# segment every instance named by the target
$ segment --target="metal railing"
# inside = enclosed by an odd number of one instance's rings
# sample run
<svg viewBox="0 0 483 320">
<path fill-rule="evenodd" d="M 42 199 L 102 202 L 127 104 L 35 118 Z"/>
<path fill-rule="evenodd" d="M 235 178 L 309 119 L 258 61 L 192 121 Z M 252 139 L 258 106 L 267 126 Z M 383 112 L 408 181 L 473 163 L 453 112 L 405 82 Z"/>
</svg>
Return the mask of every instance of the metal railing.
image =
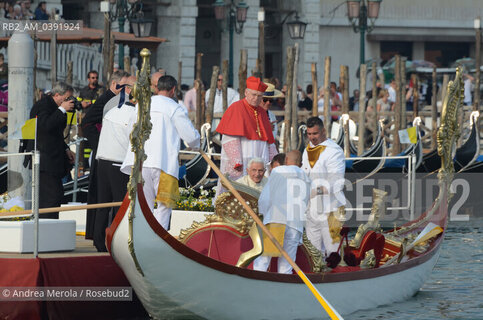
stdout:
<svg viewBox="0 0 483 320">
<path fill-rule="evenodd" d="M 387 160 L 396 159 L 408 159 L 408 178 L 407 191 L 409 196 L 408 198 L 408 202 L 406 206 L 388 207 L 387 210 L 410 210 L 410 219 L 413 220 L 414 216 L 415 190 L 416 168 L 416 155 L 413 153 L 405 156 L 398 156 L 376 157 L 353 157 L 345 158 L 345 160 L 379 160 L 383 159 Z M 366 208 L 361 207 L 359 208 L 346 208 L 345 211 L 371 211 L 372 207 Z"/>
</svg>

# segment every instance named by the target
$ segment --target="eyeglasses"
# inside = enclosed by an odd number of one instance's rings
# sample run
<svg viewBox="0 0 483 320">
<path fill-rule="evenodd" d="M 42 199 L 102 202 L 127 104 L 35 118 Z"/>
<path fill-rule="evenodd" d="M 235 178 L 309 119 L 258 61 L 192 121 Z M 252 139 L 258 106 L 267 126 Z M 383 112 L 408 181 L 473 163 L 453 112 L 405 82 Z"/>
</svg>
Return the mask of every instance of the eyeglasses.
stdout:
<svg viewBox="0 0 483 320">
<path fill-rule="evenodd" d="M 224 79 L 217 79 L 217 81 L 222 81 Z"/>
<path fill-rule="evenodd" d="M 264 102 L 266 102 L 264 103 L 271 101 L 271 98 L 265 98 L 264 96 L 263 101 Z"/>
<path fill-rule="evenodd" d="M 98 77 L 90 77 L 90 79 L 98 79 Z"/>
</svg>

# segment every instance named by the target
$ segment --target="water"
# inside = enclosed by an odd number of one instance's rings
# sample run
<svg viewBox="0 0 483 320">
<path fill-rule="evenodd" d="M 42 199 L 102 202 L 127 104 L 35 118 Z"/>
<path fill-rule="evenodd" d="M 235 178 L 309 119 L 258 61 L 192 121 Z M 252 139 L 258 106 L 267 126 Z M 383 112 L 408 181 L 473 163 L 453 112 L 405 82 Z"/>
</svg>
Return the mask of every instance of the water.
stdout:
<svg viewBox="0 0 483 320">
<path fill-rule="evenodd" d="M 482 245 L 483 219 L 479 218 L 464 222 L 450 222 L 448 228 L 439 259 L 430 278 L 426 282 L 422 289 L 411 299 L 401 302 L 368 310 L 360 311 L 343 318 L 347 320 L 372 319 L 387 319 L 396 320 L 419 319 L 423 320 L 444 319 L 464 320 L 483 319 L 483 249 Z"/>
</svg>

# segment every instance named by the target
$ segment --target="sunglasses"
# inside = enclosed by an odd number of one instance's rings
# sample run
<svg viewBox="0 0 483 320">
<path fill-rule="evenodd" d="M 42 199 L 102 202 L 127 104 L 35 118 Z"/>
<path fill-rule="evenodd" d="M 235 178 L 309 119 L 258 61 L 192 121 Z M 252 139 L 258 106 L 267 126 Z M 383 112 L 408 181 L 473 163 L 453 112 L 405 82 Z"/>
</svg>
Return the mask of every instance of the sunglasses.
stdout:
<svg viewBox="0 0 483 320">
<path fill-rule="evenodd" d="M 263 98 L 263 102 L 265 102 L 265 103 L 270 101 L 273 99 L 269 98 Z"/>
</svg>

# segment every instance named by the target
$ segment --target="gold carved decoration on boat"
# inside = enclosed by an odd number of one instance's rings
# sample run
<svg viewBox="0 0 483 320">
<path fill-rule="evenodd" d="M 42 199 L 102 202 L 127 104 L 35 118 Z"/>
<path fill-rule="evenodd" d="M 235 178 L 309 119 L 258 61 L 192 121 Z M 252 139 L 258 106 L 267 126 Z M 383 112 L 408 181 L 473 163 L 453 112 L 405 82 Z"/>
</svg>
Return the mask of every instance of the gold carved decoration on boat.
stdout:
<svg viewBox="0 0 483 320">
<path fill-rule="evenodd" d="M 373 204 L 371 209 L 371 213 L 368 219 L 368 222 L 359 226 L 354 239 L 350 241 L 350 245 L 355 248 L 359 248 L 362 240 L 364 236 L 367 232 L 371 230 L 376 232 L 380 232 L 381 230 L 379 222 L 380 218 L 385 214 L 386 210 L 386 200 L 387 192 L 379 189 L 373 188 Z"/>
<path fill-rule="evenodd" d="M 243 207 L 241 203 L 229 192 L 223 192 L 217 199 L 215 203 L 215 214 L 223 218 L 227 222 L 237 225 L 244 230 L 248 231 L 252 224 L 253 220 Z M 235 181 L 230 181 L 233 186 L 241 195 L 257 215 L 258 213 L 258 199 L 260 195 L 260 191 Z"/>
<path fill-rule="evenodd" d="M 150 85 L 150 57 L 151 53 L 148 49 L 144 48 L 140 54 L 143 60 L 141 70 L 136 73 L 136 82 L 132 91 L 134 97 L 138 103 L 138 109 L 137 120 L 130 135 L 131 149 L 134 154 L 134 163 L 129 182 L 127 187 L 130 201 L 128 212 L 128 220 L 129 224 L 128 237 L 128 248 L 139 273 L 144 276 L 143 272 L 136 257 L 133 240 L 133 219 L 135 219 L 135 207 L 137 192 L 137 184 L 143 183 L 141 170 L 143 161 L 147 158 L 144 151 L 144 142 L 148 139 L 151 132 L 150 109 L 151 96 Z"/>
<path fill-rule="evenodd" d="M 241 254 L 237 262 L 236 266 L 239 267 L 244 268 L 248 267 L 250 263 L 263 253 L 264 248 L 262 238 L 261 236 L 262 232 L 259 228 L 255 222 L 254 222 L 251 227 L 249 231 L 249 235 L 252 241 L 253 247 L 252 249 L 248 251 Z"/>
<path fill-rule="evenodd" d="M 457 140 L 460 136 L 459 113 L 462 107 L 464 98 L 464 86 L 461 68 L 457 67 L 456 72 L 455 79 L 449 82 L 443 102 L 441 116 L 441 123 L 437 133 L 437 146 L 438 154 L 441 158 L 441 167 L 438 173 L 439 194 L 434 203 L 433 207 L 426 213 L 425 217 L 410 225 L 399 228 L 394 228 L 394 230 L 385 234 L 386 242 L 391 242 L 398 244 L 402 247 L 416 237 L 418 233 L 417 228 L 422 225 L 428 222 L 439 209 L 443 200 L 450 201 L 452 194 L 450 190 L 450 186 L 454 175 L 454 166 L 453 162 Z M 428 243 L 422 243 L 412 248 L 417 252 L 423 252 L 428 248 Z M 390 259 L 386 264 L 397 263 L 403 257 L 400 253 Z"/>
<path fill-rule="evenodd" d="M 441 124 L 437 133 L 437 146 L 438 154 L 441 158 L 441 168 L 439 172 L 438 178 L 451 182 L 454 174 L 454 165 L 453 161 L 456 143 L 460 136 L 460 125 L 458 120 L 459 116 L 458 114 L 463 104 L 464 96 L 464 86 L 461 69 L 459 66 L 456 70 L 456 75 L 454 80 L 449 82 L 443 102 L 441 117 Z"/>
<path fill-rule="evenodd" d="M 325 267 L 325 263 L 322 254 L 311 242 L 308 238 L 305 229 L 302 237 L 303 243 L 303 245 L 307 253 L 310 257 L 309 262 L 311 266 L 312 272 L 317 273 L 324 271 Z"/>
</svg>

